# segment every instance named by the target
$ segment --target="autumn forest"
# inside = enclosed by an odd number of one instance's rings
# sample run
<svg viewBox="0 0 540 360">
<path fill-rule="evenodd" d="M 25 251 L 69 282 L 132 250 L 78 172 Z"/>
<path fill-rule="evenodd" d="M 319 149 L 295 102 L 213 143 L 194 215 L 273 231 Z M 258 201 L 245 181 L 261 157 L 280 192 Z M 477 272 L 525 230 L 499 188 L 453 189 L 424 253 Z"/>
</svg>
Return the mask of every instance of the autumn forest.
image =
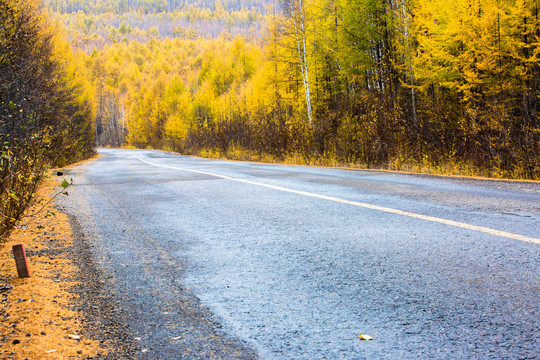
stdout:
<svg viewBox="0 0 540 360">
<path fill-rule="evenodd" d="M 44 118 L 62 124 L 60 134 L 80 132 L 69 145 L 80 153 L 89 153 L 89 143 L 114 147 L 156 148 L 206 156 L 321 165 L 340 165 L 449 174 L 528 179 L 540 179 L 540 29 L 538 0 L 132 0 L 43 0 L 41 6 L 32 0 L 1 0 L 3 19 L 23 17 L 25 6 L 36 19 L 27 30 L 27 36 L 37 36 L 36 44 L 48 44 L 44 54 L 60 70 L 52 75 L 59 87 L 51 101 L 70 99 L 61 113 L 65 120 L 49 115 Z M 4 163 L 16 141 L 4 131 L 9 121 L 6 114 L 16 114 L 22 123 L 29 121 L 22 110 L 27 100 L 8 96 L 8 83 L 2 73 L 1 118 Z M 2 27 L 0 65 L 14 70 L 17 59 L 25 59 L 27 49 L 10 61 L 16 41 L 14 20 L 12 28 Z"/>
<path fill-rule="evenodd" d="M 47 0 L 45 4 L 79 52 L 79 67 L 88 73 L 93 87 L 98 141 L 103 146 L 151 147 L 214 156 L 324 164 L 358 164 L 362 166 L 519 178 L 540 177 L 540 27 L 537 0 L 282 0 L 275 2 L 211 0 L 195 2 L 135 0 L 113 1 Z"/>
</svg>

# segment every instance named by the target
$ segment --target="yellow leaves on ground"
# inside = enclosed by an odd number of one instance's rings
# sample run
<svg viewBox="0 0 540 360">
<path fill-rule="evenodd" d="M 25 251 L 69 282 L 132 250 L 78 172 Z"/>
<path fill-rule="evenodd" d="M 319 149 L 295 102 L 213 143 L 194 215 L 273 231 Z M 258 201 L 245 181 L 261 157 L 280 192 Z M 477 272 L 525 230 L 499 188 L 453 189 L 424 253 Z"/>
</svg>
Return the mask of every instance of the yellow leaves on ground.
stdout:
<svg viewBox="0 0 540 360">
<path fill-rule="evenodd" d="M 373 340 L 374 338 L 372 336 L 364 334 L 359 334 L 359 339 L 362 340 Z"/>
</svg>

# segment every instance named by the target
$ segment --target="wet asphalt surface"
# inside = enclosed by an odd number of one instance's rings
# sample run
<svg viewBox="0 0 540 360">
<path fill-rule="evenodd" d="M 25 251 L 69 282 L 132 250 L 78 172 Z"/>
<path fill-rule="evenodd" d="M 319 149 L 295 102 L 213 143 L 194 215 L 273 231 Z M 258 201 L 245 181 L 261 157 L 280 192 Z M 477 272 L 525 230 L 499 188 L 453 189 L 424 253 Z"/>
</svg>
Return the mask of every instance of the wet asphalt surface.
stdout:
<svg viewBox="0 0 540 360">
<path fill-rule="evenodd" d="M 540 352 L 540 245 L 481 232 L 284 191 L 233 180 L 238 179 L 446 219 L 540 239 L 540 185 L 536 183 L 486 181 L 362 171 L 233 162 L 186 157 L 156 151 L 100 150 L 103 155 L 97 161 L 74 168 L 68 175 L 75 183 L 60 203 L 72 217 L 89 261 L 106 295 L 92 295 L 88 310 L 98 324 L 119 323 L 116 339 L 135 345 L 126 347 L 125 358 L 152 359 L 538 359 Z M 95 311 L 96 303 L 105 302 L 108 315 Z M 361 342 L 359 334 L 370 334 L 375 340 Z M 218 174 L 235 179 L 225 179 L 204 173 Z"/>
</svg>

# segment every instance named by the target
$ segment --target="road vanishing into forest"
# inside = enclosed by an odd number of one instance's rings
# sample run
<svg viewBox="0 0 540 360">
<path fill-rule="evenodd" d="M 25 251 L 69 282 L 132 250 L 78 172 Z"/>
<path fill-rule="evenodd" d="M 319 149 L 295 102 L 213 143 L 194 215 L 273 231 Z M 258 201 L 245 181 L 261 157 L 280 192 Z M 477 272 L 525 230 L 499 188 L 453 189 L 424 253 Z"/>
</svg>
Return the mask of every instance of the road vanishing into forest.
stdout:
<svg viewBox="0 0 540 360">
<path fill-rule="evenodd" d="M 59 204 L 75 219 L 114 302 L 118 318 L 123 322 L 129 338 L 140 347 L 139 359 L 535 359 L 540 355 L 540 183 L 512 182 L 424 176 L 383 172 L 210 160 L 155 151 L 106 149 L 98 160 L 75 167 L 67 174 L 75 183 Z M 360 340 L 359 334 L 371 335 L 374 340 Z"/>
</svg>

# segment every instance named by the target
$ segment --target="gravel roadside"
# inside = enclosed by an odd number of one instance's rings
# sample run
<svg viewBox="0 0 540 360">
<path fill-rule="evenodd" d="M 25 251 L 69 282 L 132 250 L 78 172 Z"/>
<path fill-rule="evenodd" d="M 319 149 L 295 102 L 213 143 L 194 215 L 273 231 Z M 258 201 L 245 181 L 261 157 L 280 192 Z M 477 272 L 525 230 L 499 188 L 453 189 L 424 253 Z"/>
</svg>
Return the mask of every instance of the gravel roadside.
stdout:
<svg viewBox="0 0 540 360">
<path fill-rule="evenodd" d="M 73 234 L 73 245 L 68 257 L 79 270 L 75 275 L 76 284 L 70 289 L 83 300 L 76 303 L 75 308 L 82 318 L 85 331 L 91 338 L 99 340 L 101 344 L 106 344 L 107 352 L 97 358 L 102 359 L 112 360 L 121 359 L 136 359 L 141 350 L 135 343 L 136 339 L 129 336 L 120 310 L 121 306 L 107 287 L 106 277 L 94 266 L 90 247 L 75 218 L 69 215 L 69 221 Z"/>
<path fill-rule="evenodd" d="M 51 195 L 59 192 L 61 178 L 56 176 L 52 174 L 40 184 L 35 203 L 27 211 L 7 241 L 0 246 L 0 359 L 97 359 L 106 358 L 115 344 L 115 338 L 99 338 L 93 328 L 87 320 L 88 316 L 79 310 L 87 301 L 87 295 L 96 292 L 91 288 L 86 286 L 78 260 L 78 250 L 73 239 L 68 217 L 54 208 Z M 31 277 L 25 278 L 18 277 L 12 251 L 12 245 L 24 243 Z"/>
<path fill-rule="evenodd" d="M 84 238 L 76 226 L 76 222 L 54 206 L 51 197 L 62 189 L 60 183 L 65 177 L 56 177 L 56 171 L 51 171 L 49 175 L 40 185 L 35 202 L 27 211 L 7 241 L 0 245 L 0 359 L 134 359 L 136 353 L 140 351 L 123 327 L 113 299 L 107 291 L 102 275 L 94 267 Z M 24 243 L 29 266 L 30 278 L 18 278 L 12 251 L 12 245 Z"/>
</svg>

